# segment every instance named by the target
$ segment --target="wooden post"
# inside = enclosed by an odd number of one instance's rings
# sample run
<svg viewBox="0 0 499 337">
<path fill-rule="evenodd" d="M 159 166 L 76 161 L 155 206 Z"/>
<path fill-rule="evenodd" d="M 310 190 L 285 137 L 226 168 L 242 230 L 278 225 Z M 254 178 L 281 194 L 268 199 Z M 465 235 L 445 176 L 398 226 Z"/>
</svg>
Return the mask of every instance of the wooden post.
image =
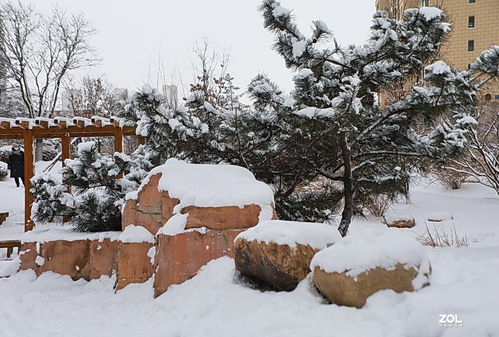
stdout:
<svg viewBox="0 0 499 337">
<path fill-rule="evenodd" d="M 70 138 L 69 133 L 65 133 L 61 138 L 61 143 L 62 153 L 61 157 L 62 163 L 63 168 L 65 165 L 65 160 L 70 158 Z"/>
<path fill-rule="evenodd" d="M 120 128 L 115 128 L 114 135 L 114 152 L 123 152 L 123 136 L 122 129 Z"/>
<path fill-rule="evenodd" d="M 31 179 L 34 175 L 33 144 L 33 133 L 31 129 L 24 129 L 24 177 L 25 199 L 25 232 L 32 230 L 35 226 L 34 222 L 31 218 L 31 212 L 32 204 L 34 200 L 33 196 L 30 191 L 31 187 Z"/>
<path fill-rule="evenodd" d="M 115 152 L 118 152 L 122 153 L 123 151 L 123 130 L 120 128 L 116 127 L 114 133 L 114 148 Z M 120 174 L 116 177 L 120 179 L 123 178 L 123 174 Z"/>
<path fill-rule="evenodd" d="M 61 153 L 62 167 L 65 167 L 65 160 L 70 158 L 70 142 L 71 138 L 69 133 L 64 133 L 62 137 L 61 138 Z M 68 217 L 66 216 L 62 218 L 64 223 L 71 221 L 71 217 Z M 71 189 L 68 185 L 66 192 L 67 190 L 67 193 L 71 193 Z"/>
</svg>

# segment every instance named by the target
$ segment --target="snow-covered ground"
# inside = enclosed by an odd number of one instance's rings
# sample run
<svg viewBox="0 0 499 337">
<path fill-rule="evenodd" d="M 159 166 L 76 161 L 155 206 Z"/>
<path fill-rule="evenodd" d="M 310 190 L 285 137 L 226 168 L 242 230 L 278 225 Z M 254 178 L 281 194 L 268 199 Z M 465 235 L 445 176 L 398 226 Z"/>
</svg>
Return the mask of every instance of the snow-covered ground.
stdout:
<svg viewBox="0 0 499 337">
<path fill-rule="evenodd" d="M 131 285 L 115 294 L 113 289 L 114 279 L 105 277 L 91 282 L 73 281 L 68 277 L 47 273 L 36 279 L 31 271 L 21 272 L 0 280 L 0 336 L 143 336 L 284 336 L 288 337 L 299 336 L 392 336 L 396 337 L 411 336 L 418 337 L 455 336 L 472 337 L 499 336 L 499 199 L 495 192 L 477 184 L 467 184 L 459 191 L 445 191 L 440 186 L 423 181 L 413 188 L 410 204 L 401 203 L 393 207 L 389 216 L 402 215 L 416 218 L 417 226 L 412 229 L 401 229 L 417 236 L 425 231 L 425 224 L 433 225 L 427 219 L 444 218 L 443 226 L 455 226 L 459 235 L 467 235 L 470 245 L 466 248 L 426 248 L 432 266 L 431 285 L 413 293 L 397 293 L 387 290 L 371 296 L 364 308 L 358 309 L 326 304 L 306 278 L 294 292 L 262 292 L 252 289 L 239 280 L 232 260 L 224 258 L 211 262 L 194 278 L 178 286 L 174 286 L 157 299 L 153 299 L 152 283 Z M 14 188 L 8 183 L 0 182 L 1 199 L 16 207 Z M 371 220 L 356 220 L 352 226 L 352 232 L 368 226 L 379 227 L 384 224 Z M 461 324 L 442 326 L 439 322 L 441 315 L 456 315 Z M 0 237 L 11 227 L 0 225 Z"/>
<path fill-rule="evenodd" d="M 24 186 L 17 187 L 13 179 L 8 176 L 1 180 L 0 181 L 0 212 L 9 212 L 9 216 L 4 223 L 0 225 L 0 240 L 8 240 L 19 239 L 24 231 Z M 42 172 L 52 163 L 41 161 L 36 163 L 35 168 L 36 173 Z M 60 179 L 60 175 L 61 163 L 59 162 L 48 172 L 52 175 Z M 0 250 L 0 260 L 5 254 L 4 250 Z M 44 227 L 48 225 L 40 225 Z"/>
</svg>

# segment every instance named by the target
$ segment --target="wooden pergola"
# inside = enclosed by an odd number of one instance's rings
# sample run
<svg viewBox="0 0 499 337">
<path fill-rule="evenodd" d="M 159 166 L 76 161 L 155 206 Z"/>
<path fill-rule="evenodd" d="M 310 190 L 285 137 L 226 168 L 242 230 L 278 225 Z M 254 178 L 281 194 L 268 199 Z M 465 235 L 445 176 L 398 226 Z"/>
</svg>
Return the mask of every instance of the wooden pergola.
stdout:
<svg viewBox="0 0 499 337">
<path fill-rule="evenodd" d="M 30 119 L 26 118 L 0 118 L 0 139 L 23 139 L 24 143 L 24 173 L 25 195 L 25 220 L 24 230 L 27 231 L 34 229 L 35 224 L 31 217 L 31 209 L 33 201 L 33 195 L 29 192 L 31 188 L 31 184 L 30 180 L 34 175 L 34 158 L 33 143 L 35 139 L 39 139 L 60 138 L 62 154 L 61 158 L 63 165 L 65 160 L 70 158 L 70 150 L 71 138 L 76 137 L 114 137 L 114 148 L 115 152 L 123 152 L 123 136 L 135 136 L 135 126 L 130 126 L 124 125 L 122 120 L 116 117 L 106 118 L 95 116 L 91 118 L 76 117 L 72 118 L 63 117 Z"/>
</svg>

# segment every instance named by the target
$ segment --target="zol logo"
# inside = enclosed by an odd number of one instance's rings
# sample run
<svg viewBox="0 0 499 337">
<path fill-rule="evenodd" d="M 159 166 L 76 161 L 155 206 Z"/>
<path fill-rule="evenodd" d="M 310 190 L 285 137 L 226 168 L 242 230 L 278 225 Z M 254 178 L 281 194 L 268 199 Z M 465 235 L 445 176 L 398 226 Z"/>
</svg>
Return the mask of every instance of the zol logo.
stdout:
<svg viewBox="0 0 499 337">
<path fill-rule="evenodd" d="M 439 317 L 439 322 L 440 326 L 445 327 L 462 327 L 463 325 L 463 320 L 456 314 L 440 314 Z"/>
</svg>

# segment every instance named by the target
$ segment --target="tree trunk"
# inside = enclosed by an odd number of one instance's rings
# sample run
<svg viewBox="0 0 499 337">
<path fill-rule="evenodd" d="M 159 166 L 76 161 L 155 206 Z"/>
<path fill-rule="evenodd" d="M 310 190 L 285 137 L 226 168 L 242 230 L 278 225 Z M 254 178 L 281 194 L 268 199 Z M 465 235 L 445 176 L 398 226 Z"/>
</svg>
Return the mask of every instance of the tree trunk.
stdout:
<svg viewBox="0 0 499 337">
<path fill-rule="evenodd" d="M 343 137 L 340 142 L 340 145 L 342 153 L 342 157 L 344 164 L 344 174 L 343 178 L 344 192 L 344 206 L 340 223 L 338 229 L 343 238 L 347 235 L 350 223 L 353 216 L 353 196 L 354 194 L 352 180 L 352 172 L 351 153 L 349 148 L 347 144 L 346 137 Z"/>
<path fill-rule="evenodd" d="M 35 162 L 40 161 L 43 159 L 43 139 L 36 139 L 35 142 Z"/>
</svg>

